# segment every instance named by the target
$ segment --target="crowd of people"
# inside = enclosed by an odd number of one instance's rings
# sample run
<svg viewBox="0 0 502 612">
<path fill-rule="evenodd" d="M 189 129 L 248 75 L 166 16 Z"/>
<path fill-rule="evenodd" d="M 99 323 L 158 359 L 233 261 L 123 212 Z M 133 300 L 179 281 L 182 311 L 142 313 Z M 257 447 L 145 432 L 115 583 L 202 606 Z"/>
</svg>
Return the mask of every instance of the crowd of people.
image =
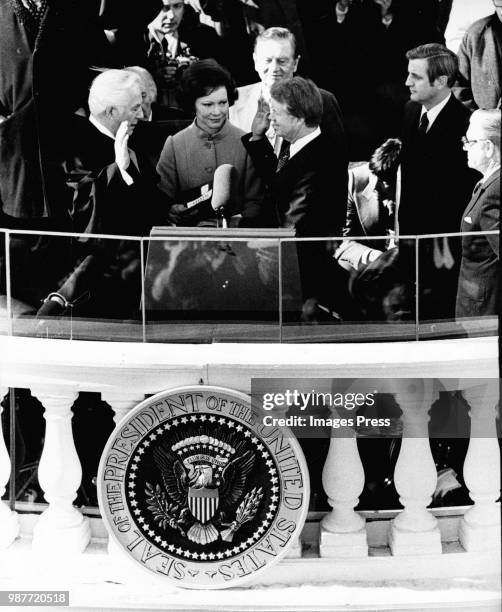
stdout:
<svg viewBox="0 0 502 612">
<path fill-rule="evenodd" d="M 58 315 L 129 319 L 139 316 L 142 244 L 121 237 L 149 235 L 152 227 L 234 227 L 237 232 L 283 229 L 300 238 L 329 238 L 294 245 L 298 268 L 282 259 L 283 307 L 297 282 L 301 307 L 291 315 L 293 321 L 414 320 L 415 292 L 419 290 L 421 316 L 430 319 L 495 315 L 499 304 L 500 119 L 502 42 L 502 0 L 142 0 L 0 0 L 0 228 L 16 230 L 0 248 L 0 299 L 5 292 L 8 261 L 13 315 Z M 214 310 L 221 317 L 221 304 L 273 310 L 277 305 L 277 254 L 259 246 L 247 250 L 216 242 L 209 247 L 201 240 L 184 249 L 174 240 L 163 245 L 165 261 L 156 262 L 154 278 L 146 278 L 146 288 L 160 308 Z M 441 477 L 434 495 L 434 504 L 467 503 L 461 475 L 464 450 L 444 439 L 431 447 Z M 368 475 L 362 507 L 396 507 L 397 493 L 391 488 L 395 449 L 394 443 L 387 453 L 366 447 Z M 101 447 L 84 461 L 84 481 L 90 490 Z M 316 440 L 315 457 L 310 456 L 311 473 L 320 476 L 325 457 Z M 76 239 L 35 232 L 76 232 L 84 237 Z M 25 432 L 36 432 L 30 404 Z M 459 239 L 424 236 L 462 231 Z M 79 453 L 91 450 L 87 435 Z M 414 237 L 422 237 L 418 254 Z"/>
<path fill-rule="evenodd" d="M 125 241 L 92 239 L 93 235 L 148 236 L 153 226 L 263 228 L 286 228 L 299 238 L 327 237 L 327 242 L 299 242 L 297 249 L 303 321 L 315 321 L 323 314 L 331 320 L 414 319 L 417 262 L 424 319 L 494 315 L 498 309 L 498 233 L 472 234 L 499 230 L 500 168 L 500 70 L 502 58 L 502 0 L 480 2 L 467 18 L 465 2 L 441 0 L 349 0 L 309 2 L 289 0 L 149 0 L 142 3 L 45 0 L 0 0 L 0 227 L 16 230 L 64 231 L 85 234 L 88 239 L 73 240 L 17 233 L 10 238 L 11 290 L 19 313 L 46 315 L 64 312 L 78 302 L 81 316 L 128 317 L 139 307 L 140 252 Z M 462 240 L 435 237 L 422 241 L 418 255 L 413 237 L 464 231 Z M 0 259 L 0 292 L 5 292 L 4 247 Z M 464 28 L 459 45 L 454 37 Z"/>
</svg>

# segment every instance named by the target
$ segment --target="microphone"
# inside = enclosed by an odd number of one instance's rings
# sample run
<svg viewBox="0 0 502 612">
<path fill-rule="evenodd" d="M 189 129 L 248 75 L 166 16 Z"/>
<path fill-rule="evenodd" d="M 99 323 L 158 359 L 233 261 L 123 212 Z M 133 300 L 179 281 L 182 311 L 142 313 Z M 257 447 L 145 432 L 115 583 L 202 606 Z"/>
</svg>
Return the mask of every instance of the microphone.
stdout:
<svg viewBox="0 0 502 612">
<path fill-rule="evenodd" d="M 52 292 L 46 297 L 38 311 L 36 317 L 38 319 L 48 317 L 63 316 L 68 309 L 89 299 L 90 293 L 87 287 L 92 269 L 94 259 L 92 255 L 87 255 L 69 275 L 57 292 Z M 74 295 L 78 296 L 75 300 L 69 301 L 66 296 L 72 296 Z"/>
<path fill-rule="evenodd" d="M 238 177 L 236 168 L 230 164 L 222 164 L 216 168 L 213 179 L 213 192 L 211 202 L 211 206 L 219 215 L 223 216 L 223 210 L 225 207 L 234 203 L 236 199 L 236 195 L 237 179 Z"/>
</svg>

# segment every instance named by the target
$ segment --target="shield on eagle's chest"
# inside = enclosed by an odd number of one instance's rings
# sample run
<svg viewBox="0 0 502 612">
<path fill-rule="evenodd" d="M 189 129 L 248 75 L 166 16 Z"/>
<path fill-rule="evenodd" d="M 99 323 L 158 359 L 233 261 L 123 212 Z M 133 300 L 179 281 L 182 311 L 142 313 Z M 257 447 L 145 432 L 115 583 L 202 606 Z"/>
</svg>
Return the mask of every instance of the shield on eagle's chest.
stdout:
<svg viewBox="0 0 502 612">
<path fill-rule="evenodd" d="M 188 502 L 189 508 L 192 514 L 199 522 L 203 524 L 209 521 L 214 515 L 219 505 L 219 494 L 218 489 L 209 489 L 204 487 L 199 489 L 189 488 L 188 495 Z"/>
</svg>

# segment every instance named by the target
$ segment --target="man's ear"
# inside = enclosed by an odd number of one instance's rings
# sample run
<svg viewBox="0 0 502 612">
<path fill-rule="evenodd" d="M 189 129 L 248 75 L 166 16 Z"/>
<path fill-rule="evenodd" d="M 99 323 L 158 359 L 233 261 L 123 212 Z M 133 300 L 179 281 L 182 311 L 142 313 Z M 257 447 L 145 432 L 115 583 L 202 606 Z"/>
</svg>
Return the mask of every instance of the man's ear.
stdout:
<svg viewBox="0 0 502 612">
<path fill-rule="evenodd" d="M 445 75 L 441 75 L 435 79 L 434 84 L 435 86 L 439 88 L 443 88 L 447 87 L 448 81 L 448 77 Z"/>
<path fill-rule="evenodd" d="M 495 146 L 491 140 L 487 139 L 485 143 L 487 148 L 486 152 L 487 156 L 492 157 L 496 156 L 495 155 Z"/>
<path fill-rule="evenodd" d="M 293 72 L 296 73 L 301 56 L 302 55 L 299 55 L 295 58 L 294 63 L 294 67 Z"/>
<path fill-rule="evenodd" d="M 105 115 L 108 117 L 114 119 L 116 118 L 119 112 L 118 108 L 114 106 L 109 106 L 106 108 Z"/>
</svg>

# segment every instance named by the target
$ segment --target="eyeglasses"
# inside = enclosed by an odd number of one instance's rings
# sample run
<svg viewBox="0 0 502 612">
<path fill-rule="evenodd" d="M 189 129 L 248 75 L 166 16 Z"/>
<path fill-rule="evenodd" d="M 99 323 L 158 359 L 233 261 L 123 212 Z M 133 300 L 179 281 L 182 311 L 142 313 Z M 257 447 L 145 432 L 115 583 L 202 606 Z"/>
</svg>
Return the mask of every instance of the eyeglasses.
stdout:
<svg viewBox="0 0 502 612">
<path fill-rule="evenodd" d="M 464 150 L 467 150 L 476 143 L 481 142 L 485 142 L 489 140 L 487 139 L 478 139 L 468 140 L 465 136 L 461 138 L 462 145 Z"/>
</svg>

